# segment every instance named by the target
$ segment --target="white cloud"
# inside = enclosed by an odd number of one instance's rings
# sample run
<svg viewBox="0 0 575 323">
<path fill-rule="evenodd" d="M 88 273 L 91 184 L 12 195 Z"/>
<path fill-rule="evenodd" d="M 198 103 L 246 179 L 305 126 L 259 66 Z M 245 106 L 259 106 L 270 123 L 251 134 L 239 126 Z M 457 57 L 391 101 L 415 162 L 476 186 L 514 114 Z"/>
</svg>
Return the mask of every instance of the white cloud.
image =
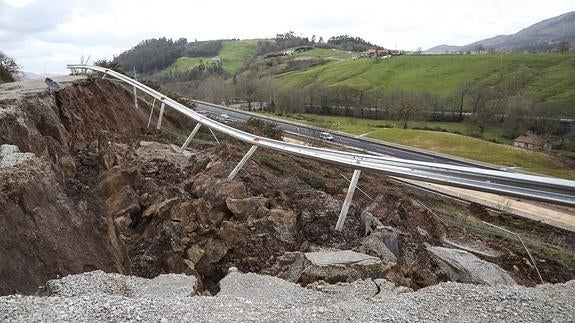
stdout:
<svg viewBox="0 0 575 323">
<path fill-rule="evenodd" d="M 4 0 L 2 1 L 9 5 L 16 8 L 25 6 L 32 3 L 36 2 L 36 0 Z"/>
<path fill-rule="evenodd" d="M 272 37 L 276 34 L 290 30 L 309 36 L 313 34 L 326 38 L 333 35 L 344 34 L 358 36 L 387 47 L 395 48 L 414 49 L 420 46 L 426 48 L 443 43 L 461 45 L 499 34 L 513 33 L 538 21 L 575 9 L 575 0 L 555 0 L 552 5 L 546 2 L 531 0 L 485 0 L 480 2 L 467 0 L 439 0 L 435 1 L 411 0 L 388 2 L 374 0 L 354 1 L 333 0 L 329 1 L 292 0 L 288 2 L 280 2 L 259 0 L 249 1 L 222 0 L 218 1 L 197 0 L 193 1 L 164 0 L 159 2 L 147 0 L 99 1 L 77 0 L 0 0 L 0 49 L 12 56 L 29 71 L 65 72 L 65 63 L 78 61 L 81 56 L 91 55 L 95 58 L 111 58 L 113 54 L 118 54 L 144 39 L 163 36 L 174 38 L 185 37 L 189 39 L 248 38 Z"/>
</svg>

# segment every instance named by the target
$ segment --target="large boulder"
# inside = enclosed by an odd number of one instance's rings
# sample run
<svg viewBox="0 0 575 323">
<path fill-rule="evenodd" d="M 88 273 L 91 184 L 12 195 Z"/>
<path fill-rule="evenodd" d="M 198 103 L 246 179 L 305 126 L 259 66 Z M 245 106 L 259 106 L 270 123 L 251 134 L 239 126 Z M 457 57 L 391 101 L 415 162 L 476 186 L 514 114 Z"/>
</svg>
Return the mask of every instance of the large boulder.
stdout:
<svg viewBox="0 0 575 323">
<path fill-rule="evenodd" d="M 387 263 L 396 263 L 400 256 L 399 249 L 398 234 L 394 228 L 388 226 L 384 226 L 379 220 L 368 211 L 364 209 L 360 216 L 360 226 L 361 234 L 366 237 L 362 239 L 361 246 L 357 249 L 361 252 L 378 257 Z"/>
<path fill-rule="evenodd" d="M 426 245 L 426 248 L 433 259 L 442 270 L 452 281 L 487 285 L 491 286 L 502 285 L 515 285 L 516 283 L 508 273 L 495 264 L 485 261 L 466 251 L 436 246 Z"/>
<path fill-rule="evenodd" d="M 374 256 L 379 258 L 386 263 L 393 264 L 397 263 L 397 257 L 387 246 L 384 241 L 387 236 L 384 235 L 384 233 L 374 233 L 363 239 L 360 246 L 357 250 L 363 253 Z"/>
<path fill-rule="evenodd" d="M 273 227 L 277 234 L 277 237 L 282 241 L 288 243 L 294 243 L 296 238 L 296 230 L 297 216 L 294 211 L 290 210 L 276 209 L 269 210 L 267 219 L 273 223 Z"/>
<path fill-rule="evenodd" d="M 214 203 L 209 200 L 202 198 L 200 198 L 193 201 L 192 203 L 197 220 L 200 227 L 205 228 L 218 228 L 225 217 L 225 212 Z"/>
<path fill-rule="evenodd" d="M 226 198 L 241 199 L 247 197 L 247 190 L 243 182 L 236 180 L 230 181 L 226 178 L 221 178 L 211 174 L 210 171 L 205 171 L 196 175 L 186 183 L 186 189 L 195 196 L 202 197 L 208 199 L 225 201 Z M 210 167 L 210 162 L 206 168 Z M 218 174 L 219 176 L 223 171 Z"/>
<path fill-rule="evenodd" d="M 305 257 L 309 264 L 302 274 L 299 282 L 303 285 L 319 280 L 323 280 L 330 283 L 343 282 L 351 282 L 359 279 L 383 277 L 387 270 L 391 268 L 392 264 L 384 264 L 379 258 L 356 252 L 349 250 L 337 250 L 333 251 L 321 251 L 305 253 Z"/>
<path fill-rule="evenodd" d="M 176 167 L 181 168 L 188 166 L 190 164 L 189 157 L 191 157 L 192 153 L 188 151 L 181 151 L 179 147 L 172 145 L 155 142 L 145 141 L 140 141 L 139 146 L 140 146 L 135 152 L 141 161 L 149 161 L 160 160 L 169 162 L 174 164 Z"/>
<path fill-rule="evenodd" d="M 259 209 L 265 208 L 269 202 L 268 198 L 257 196 L 259 197 L 251 197 L 242 199 L 226 198 L 226 205 L 228 209 L 232 212 L 237 220 L 241 221 L 245 221 L 249 217 L 257 214 Z"/>
<path fill-rule="evenodd" d="M 384 277 L 386 273 L 395 264 L 386 264 L 379 258 L 365 254 L 356 252 L 349 250 L 323 250 L 325 251 L 307 252 L 309 253 L 293 252 L 287 253 L 278 259 L 277 267 L 281 267 L 279 276 L 290 281 L 297 282 L 305 286 L 311 283 L 322 280 L 329 283 L 346 282 L 351 282 L 359 279 Z"/>
</svg>

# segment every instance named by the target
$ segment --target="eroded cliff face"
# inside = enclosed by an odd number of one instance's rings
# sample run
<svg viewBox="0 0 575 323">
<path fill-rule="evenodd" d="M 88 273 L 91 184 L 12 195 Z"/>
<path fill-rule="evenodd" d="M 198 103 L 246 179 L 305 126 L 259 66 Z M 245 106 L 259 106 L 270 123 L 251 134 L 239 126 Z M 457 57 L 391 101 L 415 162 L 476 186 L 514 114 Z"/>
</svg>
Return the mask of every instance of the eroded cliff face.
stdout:
<svg viewBox="0 0 575 323">
<path fill-rule="evenodd" d="M 96 269 L 100 269 L 110 272 L 130 273 L 130 265 L 125 248 L 109 243 L 115 235 L 114 227 L 107 226 L 95 203 L 81 197 L 81 192 L 75 192 L 76 188 L 67 185 L 61 170 L 49 161 L 30 154 L 29 158 L 10 165 L 0 166 L 0 270 L 1 277 L 0 294 L 17 292 L 32 293 L 49 278 Z M 5 152 L 0 155 L 0 161 L 17 157 L 23 154 L 16 151 L 16 146 L 2 145 L 0 148 Z"/>
<path fill-rule="evenodd" d="M 54 95 L 40 89 L 34 90 L 12 85 L 4 87 L 0 96 L 0 144 L 2 148 L 0 159 L 0 253 L 0 294 L 17 292 L 32 293 L 49 278 L 96 269 L 130 274 L 131 267 L 126 248 L 118 238 L 113 221 L 106 218 L 105 205 L 83 184 L 76 177 L 77 167 L 84 167 L 75 163 L 74 150 L 98 140 L 105 131 L 113 131 L 119 135 L 132 136 L 139 131 L 145 117 L 133 108 L 129 94 L 109 83 L 100 81 L 93 82 L 83 81 L 68 86 Z"/>
<path fill-rule="evenodd" d="M 343 232 L 335 232 L 334 228 L 348 183 L 341 175 L 352 171 L 266 150 L 259 150 L 231 182 L 226 177 L 248 148 L 231 138 L 221 138 L 222 144 L 210 143 L 211 134 L 199 132 L 197 141 L 183 154 L 174 143 L 179 145 L 193 126 L 173 115 L 165 115 L 161 132 L 145 129 L 150 107 L 142 100 L 138 111 L 134 108 L 131 93 L 109 81 L 78 79 L 54 95 L 41 90 L 29 91 L 14 85 L 0 87 L 0 261 L 0 295 L 17 292 L 32 293 L 46 281 L 64 275 L 98 269 L 152 278 L 164 273 L 183 273 L 197 277 L 199 294 L 218 292 L 218 282 L 232 266 L 242 271 L 269 274 L 304 285 L 325 281 L 331 283 L 369 278 L 384 278 L 409 290 L 427 286 L 451 279 L 479 281 L 472 270 L 455 261 L 462 258 L 469 264 L 479 263 L 507 281 L 530 285 L 538 280 L 534 269 L 527 266 L 524 251 L 512 243 L 473 232 L 452 221 L 446 221 L 420 204 L 406 188 L 390 182 L 380 174 L 364 173 L 359 185 L 367 195 L 356 191 Z M 543 275 L 559 282 L 575 277 L 573 270 L 544 255 L 537 255 Z M 439 258 L 433 246 L 464 245 L 471 241 L 480 257 L 443 250 Z M 428 202 L 445 205 L 447 212 L 470 214 L 462 207 L 427 195 Z M 575 244 L 564 232 L 552 232 L 564 236 L 567 246 Z M 550 232 L 541 225 L 534 225 L 532 231 Z M 492 277 L 482 278 L 488 285 Z"/>
</svg>

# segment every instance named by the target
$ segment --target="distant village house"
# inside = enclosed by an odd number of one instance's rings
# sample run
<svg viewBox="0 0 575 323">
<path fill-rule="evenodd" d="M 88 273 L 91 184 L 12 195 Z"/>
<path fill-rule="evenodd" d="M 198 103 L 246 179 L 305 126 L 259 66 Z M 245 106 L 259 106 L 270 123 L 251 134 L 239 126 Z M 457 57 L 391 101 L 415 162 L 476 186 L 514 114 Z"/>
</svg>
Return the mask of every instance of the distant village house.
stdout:
<svg viewBox="0 0 575 323">
<path fill-rule="evenodd" d="M 513 146 L 533 150 L 538 150 L 551 151 L 552 146 L 550 141 L 545 139 L 533 136 L 520 136 L 513 140 Z"/>
<path fill-rule="evenodd" d="M 361 57 L 376 58 L 374 57 L 390 58 L 391 56 L 391 51 L 386 49 L 379 49 L 381 50 L 375 49 L 370 49 L 361 53 Z"/>
</svg>

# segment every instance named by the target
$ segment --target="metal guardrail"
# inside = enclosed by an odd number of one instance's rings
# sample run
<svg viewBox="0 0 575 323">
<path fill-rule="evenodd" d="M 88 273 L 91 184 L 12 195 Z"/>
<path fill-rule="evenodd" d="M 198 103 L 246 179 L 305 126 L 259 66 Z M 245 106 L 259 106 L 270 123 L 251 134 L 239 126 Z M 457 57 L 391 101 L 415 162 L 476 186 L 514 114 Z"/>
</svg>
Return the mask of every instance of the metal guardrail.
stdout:
<svg viewBox="0 0 575 323">
<path fill-rule="evenodd" d="M 158 122 L 159 127 L 165 106 L 169 107 L 192 119 L 198 123 L 182 147 L 184 150 L 191 141 L 201 125 L 252 145 L 250 150 L 230 175 L 229 179 L 233 178 L 257 147 L 268 148 L 288 154 L 310 158 L 341 166 L 350 167 L 356 170 L 357 178 L 360 170 L 377 171 L 390 176 L 465 188 L 480 191 L 571 206 L 575 206 L 575 181 L 560 179 L 556 178 L 485 169 L 474 167 L 459 166 L 402 159 L 339 151 L 325 148 L 310 147 L 293 143 L 289 143 L 254 135 L 219 122 L 202 115 L 155 90 L 124 75 L 109 69 L 100 67 L 80 64 L 72 64 L 67 66 L 71 70 L 96 71 L 118 79 L 149 95 L 161 103 L 160 114 Z M 339 219 L 345 218 L 344 210 L 351 200 L 355 188 L 354 181 L 352 181 Z M 341 225 L 335 228 L 341 231 Z"/>
</svg>

